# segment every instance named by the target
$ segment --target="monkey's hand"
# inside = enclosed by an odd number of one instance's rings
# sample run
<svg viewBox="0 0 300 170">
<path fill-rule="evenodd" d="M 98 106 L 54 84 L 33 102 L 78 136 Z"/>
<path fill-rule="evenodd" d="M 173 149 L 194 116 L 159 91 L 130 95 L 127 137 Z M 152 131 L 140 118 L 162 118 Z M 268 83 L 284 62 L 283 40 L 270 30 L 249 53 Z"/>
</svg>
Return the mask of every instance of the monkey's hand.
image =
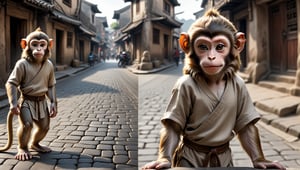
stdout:
<svg viewBox="0 0 300 170">
<path fill-rule="evenodd" d="M 50 117 L 52 118 L 56 117 L 57 113 L 57 107 L 55 103 L 51 103 L 50 106 Z"/>
<path fill-rule="evenodd" d="M 263 169 L 274 168 L 278 169 L 285 170 L 285 167 L 284 167 L 280 164 L 277 162 L 273 162 L 265 159 L 262 149 L 260 139 L 258 130 L 254 123 L 250 123 L 240 131 L 238 135 L 240 141 L 242 146 L 247 153 L 250 157 L 252 161 L 254 167 L 257 168 Z"/>
<path fill-rule="evenodd" d="M 263 169 L 275 169 L 286 170 L 286 168 L 284 166 L 277 162 L 273 162 L 268 160 L 263 159 L 259 159 L 254 161 L 253 160 L 253 164 L 254 168 Z"/>
<path fill-rule="evenodd" d="M 165 120 L 162 122 L 164 126 L 161 131 L 160 138 L 160 142 L 158 159 L 155 161 L 146 164 L 142 169 L 160 169 L 171 168 L 172 163 L 171 160 L 173 156 L 174 152 L 178 145 L 180 137 L 181 131 L 180 125 L 176 123 L 171 120 Z"/>
<path fill-rule="evenodd" d="M 142 167 L 142 170 L 151 169 L 162 169 L 171 168 L 171 163 L 168 159 L 162 158 L 155 161 L 151 161 L 153 162 L 148 163 Z"/>
<path fill-rule="evenodd" d="M 10 112 L 15 115 L 19 115 L 20 114 L 20 110 L 19 107 L 14 107 L 10 109 Z"/>
</svg>

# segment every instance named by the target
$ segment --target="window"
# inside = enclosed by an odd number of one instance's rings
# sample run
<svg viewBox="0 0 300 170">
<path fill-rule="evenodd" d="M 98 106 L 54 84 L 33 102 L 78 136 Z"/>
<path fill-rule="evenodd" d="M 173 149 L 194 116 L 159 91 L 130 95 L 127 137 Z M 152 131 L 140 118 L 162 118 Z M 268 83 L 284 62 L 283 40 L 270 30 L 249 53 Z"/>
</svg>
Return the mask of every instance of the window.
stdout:
<svg viewBox="0 0 300 170">
<path fill-rule="evenodd" d="M 164 2 L 164 12 L 167 12 L 165 13 L 170 14 L 171 10 L 170 8 L 170 4 L 168 4 L 165 0 Z"/>
<path fill-rule="evenodd" d="M 160 44 L 160 30 L 155 28 L 153 28 L 153 44 Z"/>
<path fill-rule="evenodd" d="M 140 0 L 136 0 L 136 13 L 139 13 L 140 11 Z"/>
<path fill-rule="evenodd" d="M 294 32 L 292 31 L 296 32 L 297 30 L 297 16 L 296 1 L 294 0 L 288 0 L 287 3 L 286 8 L 287 6 L 287 31 L 290 32 Z"/>
<path fill-rule="evenodd" d="M 72 48 L 73 44 L 73 33 L 71 32 L 67 32 L 67 46 L 68 48 Z"/>
<path fill-rule="evenodd" d="M 63 0 L 63 3 L 68 6 L 71 7 L 72 5 L 72 0 Z"/>
</svg>

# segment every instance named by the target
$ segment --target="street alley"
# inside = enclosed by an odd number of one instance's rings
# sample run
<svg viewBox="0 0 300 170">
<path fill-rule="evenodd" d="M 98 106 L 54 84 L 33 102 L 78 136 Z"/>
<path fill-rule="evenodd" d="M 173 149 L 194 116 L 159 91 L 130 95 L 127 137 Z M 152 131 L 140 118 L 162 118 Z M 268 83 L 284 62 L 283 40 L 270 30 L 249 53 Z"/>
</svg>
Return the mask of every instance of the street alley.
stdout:
<svg viewBox="0 0 300 170">
<path fill-rule="evenodd" d="M 12 148 L 4 153 L 0 153 L 0 169 L 32 169 L 44 170 L 59 169 L 88 169 L 92 167 L 97 169 L 108 168 L 122 168 L 135 169 L 138 163 L 137 158 L 137 142 L 138 136 L 137 112 L 138 100 L 137 96 L 138 82 L 137 76 L 124 69 L 117 68 L 117 63 L 113 62 L 107 62 L 98 64 L 81 72 L 66 78 L 57 81 L 58 115 L 51 120 L 50 130 L 42 144 L 50 146 L 53 151 L 51 153 L 41 154 L 33 152 L 33 159 L 29 161 L 18 161 L 14 158 L 17 146 L 16 131 L 18 123 L 16 119 L 14 122 L 14 140 Z M 0 142 L 2 147 L 7 140 L 6 131 L 6 116 L 7 110 L 3 109 L 1 113 L 0 127 L 1 131 Z"/>
<path fill-rule="evenodd" d="M 143 165 L 156 159 L 158 154 L 160 128 L 161 129 L 160 119 L 164 112 L 171 94 L 171 90 L 178 77 L 182 75 L 182 64 L 178 67 L 173 67 L 159 73 L 158 74 L 146 75 L 139 77 L 139 140 L 138 149 L 139 167 L 142 167 Z M 295 145 L 294 143 L 295 137 L 292 137 L 265 124 L 261 120 L 256 126 L 258 126 L 260 133 L 262 145 L 266 158 L 274 161 L 276 160 L 283 164 L 290 169 L 300 169 L 300 145 Z M 234 165 L 238 167 L 252 167 L 252 163 L 248 156 L 241 147 L 238 140 L 235 137 L 231 143 Z"/>
</svg>

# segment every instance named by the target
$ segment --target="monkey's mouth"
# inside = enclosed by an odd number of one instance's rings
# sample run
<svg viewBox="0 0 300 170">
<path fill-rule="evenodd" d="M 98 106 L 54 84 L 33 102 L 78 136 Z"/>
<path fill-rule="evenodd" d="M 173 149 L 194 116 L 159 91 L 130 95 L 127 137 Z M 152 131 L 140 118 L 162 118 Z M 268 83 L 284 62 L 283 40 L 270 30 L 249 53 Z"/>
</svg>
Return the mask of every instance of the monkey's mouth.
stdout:
<svg viewBox="0 0 300 170">
<path fill-rule="evenodd" d="M 223 65 L 204 65 L 205 68 L 218 68 L 223 67 Z"/>
<path fill-rule="evenodd" d="M 202 66 L 205 68 L 202 68 L 206 71 L 204 72 L 214 73 L 218 72 L 222 69 L 223 65 L 209 65 L 205 66 Z"/>
<path fill-rule="evenodd" d="M 34 53 L 32 54 L 36 57 L 42 57 L 43 55 L 43 53 Z"/>
</svg>

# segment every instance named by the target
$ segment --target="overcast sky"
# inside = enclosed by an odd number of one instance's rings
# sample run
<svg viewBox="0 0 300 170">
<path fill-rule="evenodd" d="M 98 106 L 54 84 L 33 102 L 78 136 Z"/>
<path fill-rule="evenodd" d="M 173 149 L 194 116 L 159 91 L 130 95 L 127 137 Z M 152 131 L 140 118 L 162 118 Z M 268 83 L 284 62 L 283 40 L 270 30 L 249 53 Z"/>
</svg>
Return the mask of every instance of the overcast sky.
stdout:
<svg viewBox="0 0 300 170">
<path fill-rule="evenodd" d="M 98 9 L 102 12 L 99 16 L 105 16 L 107 17 L 108 25 L 109 25 L 116 20 L 112 19 L 113 15 L 115 10 L 118 10 L 126 6 L 131 4 L 130 2 L 126 2 L 125 4 L 124 0 L 86 0 L 94 4 L 98 5 Z M 175 7 L 175 13 L 182 12 L 184 12 L 182 14 L 178 14 L 177 17 L 180 19 L 195 19 L 195 16 L 192 14 L 200 10 L 201 0 L 178 0 L 178 1 L 180 4 L 180 6 Z"/>
</svg>

